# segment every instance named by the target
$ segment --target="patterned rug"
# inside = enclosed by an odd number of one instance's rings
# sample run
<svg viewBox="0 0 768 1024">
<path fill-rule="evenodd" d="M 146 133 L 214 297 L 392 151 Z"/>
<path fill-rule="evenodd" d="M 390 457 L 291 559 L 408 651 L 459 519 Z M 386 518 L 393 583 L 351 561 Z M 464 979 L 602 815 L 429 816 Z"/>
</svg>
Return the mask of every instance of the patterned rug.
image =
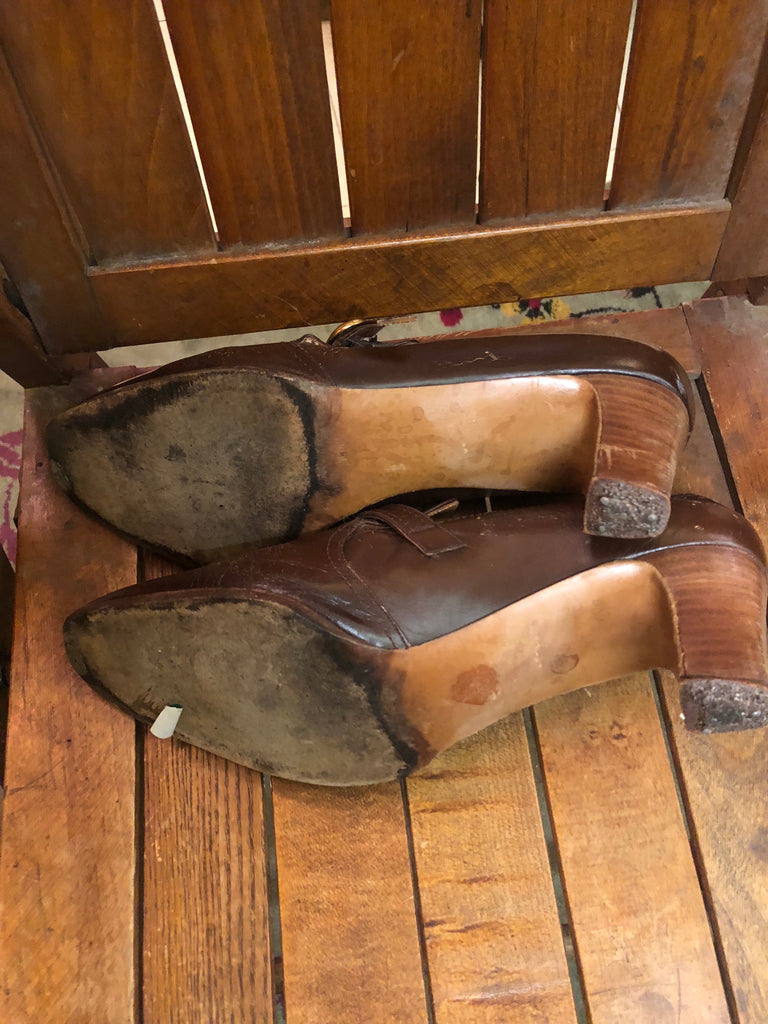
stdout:
<svg viewBox="0 0 768 1024">
<path fill-rule="evenodd" d="M 573 296 L 517 301 L 486 306 L 446 309 L 417 315 L 413 322 L 388 326 L 382 334 L 382 338 L 422 336 L 461 330 L 474 330 L 605 313 L 615 313 L 675 306 L 702 296 L 708 282 L 691 283 Z M 13 564 L 16 556 L 16 533 L 13 519 L 18 493 L 18 479 L 21 460 L 21 389 L 0 372 L 0 539 L 0 543 Z M 152 366 L 221 346 L 277 342 L 291 339 L 304 332 L 292 329 L 240 335 L 234 337 L 201 339 L 113 350 L 101 355 L 111 365 Z M 337 324 L 328 324 L 304 329 L 325 339 Z"/>
<path fill-rule="evenodd" d="M 0 437 L 0 500 L 2 504 L 0 511 L 0 544 L 8 556 L 11 562 L 15 564 L 16 546 L 16 534 L 13 519 L 18 488 L 18 482 L 21 460 L 22 429 L 8 431 Z"/>
</svg>

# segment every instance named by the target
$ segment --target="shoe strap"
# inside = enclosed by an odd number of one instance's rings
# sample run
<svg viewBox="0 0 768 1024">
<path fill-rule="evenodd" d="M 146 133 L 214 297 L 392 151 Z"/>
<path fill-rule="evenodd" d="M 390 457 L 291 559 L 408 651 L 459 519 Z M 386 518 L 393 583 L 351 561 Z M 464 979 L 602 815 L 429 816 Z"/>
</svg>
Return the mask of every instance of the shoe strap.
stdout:
<svg viewBox="0 0 768 1024">
<path fill-rule="evenodd" d="M 467 545 L 445 527 L 437 523 L 425 513 L 409 506 L 394 504 L 380 508 L 368 510 L 363 517 L 364 521 L 374 521 L 382 523 L 393 529 L 424 554 L 430 557 L 465 548 Z"/>
</svg>

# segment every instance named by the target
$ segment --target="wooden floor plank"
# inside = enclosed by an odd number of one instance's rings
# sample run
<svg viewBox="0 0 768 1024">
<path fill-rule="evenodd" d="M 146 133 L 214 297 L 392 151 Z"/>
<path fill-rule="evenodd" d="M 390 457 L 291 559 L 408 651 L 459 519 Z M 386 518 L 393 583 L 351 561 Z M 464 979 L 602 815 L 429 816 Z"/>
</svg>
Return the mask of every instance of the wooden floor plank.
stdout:
<svg viewBox="0 0 768 1024">
<path fill-rule="evenodd" d="M 566 884 L 574 917 L 591 1014 L 595 1023 L 626 1019 L 635 1022 L 729 1020 L 682 825 L 647 676 L 642 675 L 601 689 L 583 691 L 540 706 L 535 713 L 544 750 L 547 779 L 556 819 Z M 729 495 L 701 401 L 696 394 L 695 426 L 673 484 L 673 492 L 702 494 L 728 504 Z M 707 784 L 707 773 L 691 763 L 688 773 L 703 790 Z M 665 673 L 667 692 L 677 697 L 677 680 Z M 574 764 L 573 740 L 577 740 L 581 753 Z M 635 942 L 627 927 L 638 929 Z M 707 738 L 694 737 L 706 749 Z M 678 997 L 677 969 L 682 983 Z"/>
<path fill-rule="evenodd" d="M 680 722 L 677 688 L 669 674 L 663 674 L 663 687 L 673 732 L 673 749 L 681 768 L 686 799 L 715 916 L 715 923 L 733 992 L 734 1019 L 739 1024 L 768 1021 L 768 731 L 704 736 L 686 731 Z M 701 348 L 703 373 L 744 511 L 768 546 L 768 400 L 765 389 L 768 372 L 768 308 L 752 306 L 741 297 L 702 300 L 685 308 L 693 339 Z M 712 495 L 711 482 L 717 471 L 700 463 L 693 468 L 686 482 L 689 488 L 720 498 L 725 486 L 721 479 L 719 494 Z"/>
<path fill-rule="evenodd" d="M 187 1024 L 207 1024 L 215 1020 L 235 1020 L 244 1024 L 269 1024 L 272 1020 L 271 964 L 263 828 L 261 777 L 258 773 L 182 743 L 157 740 L 148 735 L 145 752 L 144 965 L 144 1012 L 146 1021 L 178 1021 Z"/>
<path fill-rule="evenodd" d="M 614 1024 L 618 1021 L 647 1024 L 729 1024 L 729 1016 L 703 902 L 655 706 L 649 674 L 644 673 L 599 687 L 587 688 L 538 705 L 534 714 L 566 891 L 592 1024 Z"/>
<path fill-rule="evenodd" d="M 428 1019 L 401 792 L 397 783 L 351 790 L 309 786 L 273 779 L 274 816 L 283 946 L 286 1016 L 288 1024 L 361 1024 L 426 1024 Z"/>
<path fill-rule="evenodd" d="M 158 740 L 146 732 L 144 743 L 143 1003 L 145 1020 L 201 1024 L 229 1020 L 244 1024 L 269 1024 L 273 1019 L 272 978 L 261 774 L 179 741 Z M 153 555 L 144 556 L 145 579 L 177 572 L 179 568 Z"/>
<path fill-rule="evenodd" d="M 752 306 L 745 297 L 728 296 L 703 300 L 686 306 L 685 311 L 694 341 L 700 348 L 703 374 L 722 436 L 731 469 L 745 512 L 762 536 L 764 543 L 768 540 L 768 470 L 765 465 L 768 448 L 768 400 L 766 396 L 768 361 L 768 306 Z"/>
<path fill-rule="evenodd" d="M 62 1021 L 125 1024 L 135 1020 L 134 925 L 135 829 L 134 722 L 94 693 L 69 666 L 62 644 L 62 621 L 72 610 L 106 592 L 135 581 L 136 550 L 77 509 L 52 482 L 42 432 L 48 417 L 94 389 L 85 383 L 78 389 L 43 389 L 27 394 L 21 491 L 16 616 L 0 870 L 0 1019 L 14 1024 Z M 106 382 L 116 377 L 113 373 L 99 377 Z"/>
<path fill-rule="evenodd" d="M 408 780 L 415 854 L 436 1024 L 503 1024 L 547 1021 L 551 1024 L 576 1024 L 576 1015 L 522 714 L 516 714 L 437 757 L 426 769 Z"/>
</svg>

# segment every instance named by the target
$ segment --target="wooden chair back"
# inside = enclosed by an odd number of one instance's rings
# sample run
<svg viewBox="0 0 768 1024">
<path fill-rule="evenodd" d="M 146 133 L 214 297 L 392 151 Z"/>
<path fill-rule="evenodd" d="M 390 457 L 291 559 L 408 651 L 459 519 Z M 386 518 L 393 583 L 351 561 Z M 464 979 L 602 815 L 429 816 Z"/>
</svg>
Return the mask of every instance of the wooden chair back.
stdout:
<svg viewBox="0 0 768 1024">
<path fill-rule="evenodd" d="M 0 258 L 6 280 L 0 323 L 0 365 L 28 384 L 56 380 L 60 355 L 122 345 L 268 329 L 562 293 L 768 273 L 766 0 L 707 0 L 694 4 L 625 0 L 609 3 L 489 0 L 331 0 L 265 0 L 244 4 L 165 0 L 162 24 L 152 0 L 92 4 L 84 0 L 21 0 L 0 9 Z M 323 21 L 332 36 L 350 217 L 343 218 L 323 41 Z M 200 155 L 198 170 L 162 32 L 170 38 Z M 610 183 L 607 171 L 626 51 L 630 58 Z"/>
</svg>

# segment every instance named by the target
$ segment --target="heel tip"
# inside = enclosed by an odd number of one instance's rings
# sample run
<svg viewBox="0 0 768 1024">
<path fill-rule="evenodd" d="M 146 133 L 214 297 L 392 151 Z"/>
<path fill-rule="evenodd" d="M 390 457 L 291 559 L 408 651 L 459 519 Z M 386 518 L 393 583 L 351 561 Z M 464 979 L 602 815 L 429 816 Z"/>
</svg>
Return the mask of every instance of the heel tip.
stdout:
<svg viewBox="0 0 768 1024">
<path fill-rule="evenodd" d="M 768 687 L 762 684 L 722 679 L 701 679 L 688 680 L 681 685 L 680 693 L 682 710 L 686 727 L 690 730 L 708 733 L 737 731 L 758 728 L 768 725 Z"/>
<path fill-rule="evenodd" d="M 652 489 L 620 480 L 606 479 L 597 479 L 592 482 L 586 498 L 584 522 L 585 531 L 593 535 L 618 538 L 648 538 L 658 536 L 666 527 L 670 513 L 670 503 L 667 495 Z"/>
</svg>

